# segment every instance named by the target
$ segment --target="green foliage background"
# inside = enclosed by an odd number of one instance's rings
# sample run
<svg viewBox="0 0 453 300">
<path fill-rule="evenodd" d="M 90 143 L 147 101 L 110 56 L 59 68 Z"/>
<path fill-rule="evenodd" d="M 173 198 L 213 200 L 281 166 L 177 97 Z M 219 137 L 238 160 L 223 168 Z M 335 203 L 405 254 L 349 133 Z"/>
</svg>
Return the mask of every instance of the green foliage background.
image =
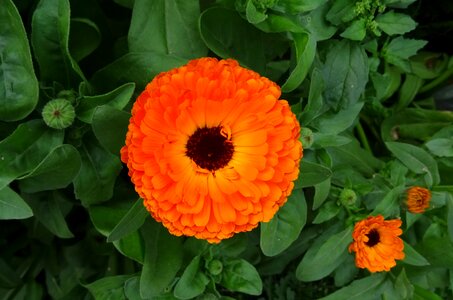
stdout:
<svg viewBox="0 0 453 300">
<path fill-rule="evenodd" d="M 154 0 L 0 0 L 0 297 L 4 299 L 348 299 L 453 299 L 453 120 L 450 78 L 453 73 L 452 51 L 442 44 L 453 27 L 445 16 L 453 12 L 450 1 L 439 1 L 428 7 L 415 0 Z M 240 234 L 215 246 L 194 238 L 173 237 L 145 211 L 119 159 L 119 150 L 123 143 L 133 100 L 155 75 L 202 56 L 230 57 L 278 83 L 304 128 L 302 139 L 305 150 L 294 192 L 272 221 L 251 232 Z M 354 223 L 370 214 L 402 219 L 406 258 L 388 273 L 371 274 L 354 266 L 354 256 L 347 251 Z M 41 110 L 46 103 L 57 98 L 68 99 L 75 108 L 76 120 L 66 129 L 52 129 L 42 121 Z M 429 188 L 433 195 L 430 209 L 423 215 L 410 214 L 403 205 L 406 189 L 414 184 Z M 354 190 L 356 199 L 341 199 L 343 190 Z"/>
</svg>

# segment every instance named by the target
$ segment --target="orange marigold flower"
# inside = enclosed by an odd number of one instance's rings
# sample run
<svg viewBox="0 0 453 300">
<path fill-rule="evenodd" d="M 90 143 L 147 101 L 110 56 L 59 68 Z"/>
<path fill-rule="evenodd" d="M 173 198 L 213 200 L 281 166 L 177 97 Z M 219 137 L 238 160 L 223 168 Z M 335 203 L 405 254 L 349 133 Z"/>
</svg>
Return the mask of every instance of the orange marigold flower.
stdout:
<svg viewBox="0 0 453 300">
<path fill-rule="evenodd" d="M 405 256 L 403 252 L 404 245 L 402 239 L 398 237 L 403 233 L 400 227 L 402 223 L 401 219 L 385 220 L 382 215 L 369 217 L 356 223 L 353 232 L 353 241 L 349 247 L 349 252 L 353 251 L 356 252 L 355 262 L 357 267 L 362 268 L 367 268 L 370 272 L 387 271 L 396 265 L 395 259 L 401 260 Z"/>
<path fill-rule="evenodd" d="M 293 181 L 298 177 L 302 148 L 299 138 L 300 127 L 286 100 L 278 100 L 282 92 L 276 84 L 254 72 L 241 67 L 233 59 L 219 60 L 212 58 L 203 58 L 190 61 L 187 65 L 160 74 L 153 79 L 139 96 L 133 107 L 125 145 L 121 150 L 121 158 L 128 166 L 131 179 L 138 193 L 144 200 L 144 204 L 153 217 L 164 224 L 173 235 L 193 236 L 216 243 L 238 232 L 250 231 L 261 222 L 268 222 L 286 201 L 294 186 Z"/>
<path fill-rule="evenodd" d="M 422 187 L 416 186 L 412 187 L 407 190 L 407 195 L 406 204 L 409 211 L 410 212 L 415 214 L 416 213 L 422 213 L 429 207 L 431 198 L 431 192 L 427 189 Z"/>
</svg>

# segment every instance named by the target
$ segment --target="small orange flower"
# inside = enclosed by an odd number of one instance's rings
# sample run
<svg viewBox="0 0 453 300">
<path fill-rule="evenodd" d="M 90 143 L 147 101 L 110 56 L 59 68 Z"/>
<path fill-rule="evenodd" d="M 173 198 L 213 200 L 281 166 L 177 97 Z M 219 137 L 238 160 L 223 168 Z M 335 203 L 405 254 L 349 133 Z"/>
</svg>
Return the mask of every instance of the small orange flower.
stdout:
<svg viewBox="0 0 453 300">
<path fill-rule="evenodd" d="M 153 79 L 139 96 L 133 107 L 125 145 L 121 150 L 121 158 L 128 166 L 131 179 L 138 193 L 144 200 L 144 204 L 154 218 L 164 224 L 172 234 L 192 236 L 215 243 L 230 237 L 235 233 L 252 230 L 261 222 L 268 222 L 286 201 L 294 186 L 293 181 L 298 177 L 302 148 L 299 138 L 300 127 L 287 102 L 279 99 L 281 92 L 276 84 L 254 72 L 241 67 L 233 59 L 221 60 L 210 58 L 203 58 L 190 61 L 187 65 L 160 74 Z"/>
<path fill-rule="evenodd" d="M 403 233 L 400 228 L 402 221 L 398 219 L 390 220 L 385 220 L 381 214 L 377 216 L 371 216 L 363 220 L 356 223 L 353 232 L 353 241 L 349 247 L 349 252 L 353 251 L 356 252 L 355 262 L 357 267 L 362 268 L 367 268 L 370 272 L 387 271 L 396 265 L 395 259 L 401 260 L 405 256 L 403 252 L 404 245 L 402 239 L 398 237 Z"/>
<path fill-rule="evenodd" d="M 407 197 L 406 204 L 409 211 L 410 212 L 415 214 L 418 213 L 422 213 L 429 207 L 431 198 L 431 192 L 427 189 L 422 187 L 416 186 L 412 187 L 407 190 Z"/>
</svg>

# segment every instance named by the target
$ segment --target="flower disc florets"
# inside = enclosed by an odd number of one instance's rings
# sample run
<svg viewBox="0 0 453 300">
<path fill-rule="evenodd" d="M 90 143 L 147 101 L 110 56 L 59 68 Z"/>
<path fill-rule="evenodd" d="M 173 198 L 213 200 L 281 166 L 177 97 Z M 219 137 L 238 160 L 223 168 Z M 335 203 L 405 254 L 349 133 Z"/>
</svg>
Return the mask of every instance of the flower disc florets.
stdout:
<svg viewBox="0 0 453 300">
<path fill-rule="evenodd" d="M 230 237 L 237 232 L 249 231 L 257 226 L 259 222 L 270 220 L 276 212 L 286 201 L 293 188 L 293 182 L 298 176 L 299 162 L 302 156 L 302 145 L 298 139 L 300 127 L 287 102 L 279 99 L 281 92 L 276 84 L 254 72 L 241 67 L 233 60 L 218 60 L 211 57 L 190 61 L 187 65 L 160 74 L 153 79 L 139 96 L 133 107 L 125 145 L 121 150 L 122 160 L 127 164 L 131 178 L 146 207 L 155 219 L 163 223 L 172 234 L 192 236 L 214 242 Z"/>
</svg>

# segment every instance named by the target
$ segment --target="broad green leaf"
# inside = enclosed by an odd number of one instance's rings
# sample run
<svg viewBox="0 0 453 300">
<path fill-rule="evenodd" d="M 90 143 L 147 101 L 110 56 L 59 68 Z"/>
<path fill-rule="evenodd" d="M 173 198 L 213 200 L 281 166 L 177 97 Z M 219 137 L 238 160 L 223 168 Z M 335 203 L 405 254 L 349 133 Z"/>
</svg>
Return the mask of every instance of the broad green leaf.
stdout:
<svg viewBox="0 0 453 300">
<path fill-rule="evenodd" d="M 255 24 L 259 23 L 263 21 L 267 18 L 267 14 L 262 11 L 262 10 L 257 8 L 252 0 L 248 0 L 246 6 L 246 17 L 249 22 L 253 24 Z"/>
<path fill-rule="evenodd" d="M 415 29 L 417 24 L 411 17 L 405 14 L 397 13 L 396 14 L 393 10 L 380 15 L 375 18 L 379 28 L 384 32 L 389 35 L 395 35 L 397 34 L 402 35 Z"/>
<path fill-rule="evenodd" d="M 329 201 L 325 203 L 324 203 L 318 211 L 318 213 L 312 222 L 314 224 L 320 224 L 329 220 L 335 217 L 341 211 L 342 207 L 335 202 L 333 201 Z"/>
<path fill-rule="evenodd" d="M 24 219 L 33 216 L 32 210 L 24 200 L 15 192 L 10 188 L 6 186 L 0 189 L 0 220 L 17 219 Z"/>
<path fill-rule="evenodd" d="M 174 296 L 179 299 L 191 299 L 198 296 L 204 292 L 206 286 L 209 282 L 209 278 L 204 274 L 201 268 L 201 256 L 195 256 L 186 268 L 183 273 L 181 277 L 175 286 L 174 291 Z"/>
<path fill-rule="evenodd" d="M 356 1 L 354 0 L 335 0 L 331 6 L 326 16 L 325 16 L 328 21 L 335 25 L 339 25 L 349 21 L 356 17 L 355 9 L 355 5 Z"/>
<path fill-rule="evenodd" d="M 352 22 L 340 36 L 341 36 L 348 39 L 356 41 L 360 41 L 364 39 L 366 35 L 366 19 L 362 18 Z"/>
<path fill-rule="evenodd" d="M 16 121 L 24 118 L 33 111 L 38 101 L 38 82 L 34 72 L 27 36 L 19 13 L 11 0 L 4 0 L 0 6 L 0 110 L 0 121 Z"/>
<path fill-rule="evenodd" d="M 388 7 L 401 8 L 406 8 L 411 4 L 415 2 L 417 0 L 384 0 L 384 2 L 382 2 L 388 6 Z"/>
<path fill-rule="evenodd" d="M 14 299 L 38 300 L 43 299 L 44 295 L 43 290 L 43 286 L 32 279 L 21 286 L 14 294 Z"/>
<path fill-rule="evenodd" d="M 313 140 L 314 140 L 312 148 L 318 148 L 335 147 L 339 147 L 348 144 L 352 141 L 351 138 L 345 136 L 332 134 L 328 134 L 316 132 L 315 131 Z"/>
<path fill-rule="evenodd" d="M 413 299 L 414 288 L 406 274 L 406 273 L 405 269 L 402 269 L 400 273 L 396 279 L 394 285 L 395 290 L 398 292 L 398 295 L 400 299 Z"/>
<path fill-rule="evenodd" d="M 298 87 L 302 82 L 305 78 L 309 71 L 314 60 L 316 51 L 316 41 L 312 35 L 308 33 L 293 33 L 292 36 L 294 40 L 294 43 L 296 55 L 296 66 L 291 72 L 288 78 L 282 87 L 282 91 L 286 93 L 290 92 Z"/>
<path fill-rule="evenodd" d="M 0 142 L 0 189 L 1 189 L 20 176 L 26 175 L 40 164 L 43 159 L 56 147 L 62 144 L 64 135 L 63 131 L 55 130 L 47 127 L 42 120 L 34 120 L 20 124 L 14 132 L 6 138 Z"/>
<path fill-rule="evenodd" d="M 116 178 L 122 167 L 121 163 L 118 157 L 108 152 L 101 147 L 95 138 L 91 135 L 87 135 L 83 140 L 83 144 L 79 150 L 82 161 L 82 163 L 80 171 L 74 180 L 74 190 L 76 198 L 81 200 L 85 207 L 108 200 L 113 196 L 113 189 Z"/>
<path fill-rule="evenodd" d="M 352 126 L 358 117 L 364 105 L 364 102 L 360 102 L 349 105 L 351 106 L 341 108 L 339 111 L 330 111 L 320 116 L 312 125 L 314 127 L 320 132 L 326 134 L 336 135 L 346 130 Z"/>
<path fill-rule="evenodd" d="M 85 96 L 81 98 L 79 104 L 76 109 L 77 118 L 91 125 L 92 121 L 94 112 L 97 107 L 105 105 L 121 110 L 129 103 L 133 94 L 135 87 L 135 83 L 127 83 L 112 91 L 102 95 L 92 96 Z"/>
<path fill-rule="evenodd" d="M 315 210 L 319 208 L 324 202 L 327 198 L 330 192 L 331 186 L 331 182 L 330 178 L 329 178 L 315 185 L 314 184 L 315 192 L 313 200 L 313 205 L 312 210 Z"/>
<path fill-rule="evenodd" d="M 144 263 L 140 280 L 140 294 L 142 298 L 148 298 L 159 295 L 172 283 L 182 264 L 183 255 L 182 248 L 182 239 L 169 234 L 167 230 L 161 223 L 151 222 L 145 222 L 142 228 L 142 235 L 145 241 L 145 252 Z"/>
<path fill-rule="evenodd" d="M 328 168 L 319 164 L 313 163 L 308 161 L 302 160 L 300 164 L 300 173 L 298 178 L 295 182 L 295 189 L 298 189 L 306 187 L 313 186 L 328 179 L 332 174 L 331 170 Z"/>
<path fill-rule="evenodd" d="M 67 89 L 78 86 L 80 81 L 85 81 L 83 74 L 75 61 L 70 55 L 68 46 L 69 40 L 70 18 L 70 5 L 68 0 L 40 0 L 33 14 L 32 21 L 32 30 L 31 39 L 35 57 L 37 60 L 39 67 L 40 80 L 51 86 L 54 81 L 60 83 Z"/>
<path fill-rule="evenodd" d="M 425 144 L 425 145 L 431 153 L 439 157 L 453 157 L 453 137 L 451 138 L 442 138 L 432 139 L 426 143 Z"/>
<path fill-rule="evenodd" d="M 40 191 L 64 188 L 70 184 L 77 175 L 81 166 L 81 158 L 76 148 L 68 144 L 64 144 L 54 148 L 31 172 L 24 176 L 20 177 L 19 186 L 22 192 L 32 193 Z"/>
<path fill-rule="evenodd" d="M 102 106 L 96 108 L 93 115 L 92 124 L 93 133 L 104 148 L 113 154 L 118 156 L 121 148 L 125 143 L 125 139 L 130 117 L 129 113 L 119 110 L 109 106 Z"/>
<path fill-rule="evenodd" d="M 298 24 L 292 19 L 282 15 L 269 14 L 265 20 L 259 24 L 254 25 L 262 31 L 268 33 L 283 32 L 300 33 L 304 33 L 307 31 L 303 27 Z"/>
<path fill-rule="evenodd" d="M 397 71 L 395 67 L 388 66 L 384 74 L 382 74 L 375 72 L 370 72 L 370 78 L 372 82 L 376 92 L 375 96 L 377 101 L 384 101 L 391 97 L 395 92 L 399 89 L 401 81 L 401 72 Z"/>
<path fill-rule="evenodd" d="M 359 272 L 359 268 L 356 267 L 355 263 L 355 259 L 353 255 L 347 255 L 346 259 L 339 265 L 334 272 L 334 278 L 335 286 L 340 287 L 342 287 L 351 282 L 356 277 Z"/>
<path fill-rule="evenodd" d="M 130 52 L 155 52 L 164 55 L 169 54 L 190 59 L 206 56 L 207 50 L 201 38 L 198 29 L 198 19 L 200 12 L 199 1 L 173 0 L 155 0 L 151 1 L 143 0 L 135 0 L 128 36 L 128 44 Z"/>
<path fill-rule="evenodd" d="M 21 283 L 21 279 L 14 269 L 2 258 L 0 258 L 0 286 L 3 288 L 14 288 L 20 285 Z"/>
<path fill-rule="evenodd" d="M 330 155 L 335 169 L 343 167 L 348 168 L 348 169 L 352 167 L 356 171 L 368 177 L 370 177 L 383 167 L 383 163 L 381 160 L 377 159 L 364 149 L 360 148 L 359 144 L 355 142 L 350 143 L 339 147 L 333 147 L 327 148 L 327 151 Z"/>
<path fill-rule="evenodd" d="M 423 80 L 419 77 L 415 75 L 410 74 L 406 74 L 406 77 L 404 82 L 399 91 L 398 96 L 398 101 L 395 106 L 395 110 L 400 110 L 407 107 L 413 100 L 414 99 L 423 83 Z"/>
<path fill-rule="evenodd" d="M 124 292 L 124 285 L 126 281 L 132 277 L 131 275 L 119 275 L 117 276 L 104 277 L 98 280 L 89 284 L 83 285 L 88 289 L 92 295 L 96 300 L 108 300 L 112 299 L 119 300 L 126 300 Z"/>
<path fill-rule="evenodd" d="M 314 244 L 306 253 L 296 270 L 296 277 L 302 281 L 315 281 L 323 278 L 330 274 L 342 261 L 340 258 L 347 253 L 347 247 L 352 241 L 352 227 L 347 227 L 346 229 L 329 237 L 319 248 Z"/>
<path fill-rule="evenodd" d="M 436 267 L 449 268 L 453 268 L 453 243 L 448 236 L 442 237 L 436 237 L 432 237 L 424 238 L 424 240 L 416 245 L 415 248 L 432 266 Z"/>
<path fill-rule="evenodd" d="M 404 251 L 403 249 L 405 256 L 403 262 L 406 264 L 416 266 L 427 266 L 431 264 L 420 254 L 409 244 L 403 241 L 404 243 Z"/>
<path fill-rule="evenodd" d="M 260 247 L 264 254 L 268 256 L 274 256 L 280 253 L 290 246 L 298 237 L 302 229 L 306 222 L 307 216 L 307 206 L 304 194 L 302 189 L 297 189 L 292 192 L 284 206 L 280 208 L 276 215 L 267 223 L 261 223 L 260 229 L 261 229 Z"/>
<path fill-rule="evenodd" d="M 329 39 L 334 35 L 338 28 L 334 26 L 329 22 L 327 21 L 325 17 L 331 6 L 330 2 L 327 2 L 315 9 L 306 14 L 301 15 L 299 19 L 302 26 L 307 30 L 315 37 L 316 41 L 321 41 Z"/>
<path fill-rule="evenodd" d="M 101 39 L 101 34 L 100 30 L 96 24 L 89 19 L 81 18 L 72 18 L 70 22 L 70 26 L 69 51 L 74 59 L 77 61 L 79 61 L 86 57 L 90 54 L 100 45 Z"/>
<path fill-rule="evenodd" d="M 152 80 L 157 74 L 180 66 L 188 62 L 187 60 L 171 54 L 166 55 L 151 51 L 147 52 L 129 52 L 98 71 L 92 77 L 91 82 L 97 89 L 104 91 L 109 91 L 114 89 L 123 84 L 135 82 L 137 91 L 141 91 L 145 88 L 146 84 Z"/>
<path fill-rule="evenodd" d="M 245 293 L 249 295 L 254 295 L 258 296 L 262 293 L 263 285 L 262 281 L 259 274 L 253 265 L 247 261 L 243 259 L 230 259 L 225 262 L 224 267 L 222 274 L 222 278 L 220 284 L 229 290 L 235 292 L 240 292 Z"/>
<path fill-rule="evenodd" d="M 108 236 L 107 241 L 110 242 L 120 239 L 125 236 L 137 230 L 142 226 L 145 221 L 146 217 L 148 217 L 149 213 L 146 209 L 141 199 L 137 200 L 127 213 L 113 229 Z"/>
<path fill-rule="evenodd" d="M 422 48 L 427 44 L 427 41 L 422 40 L 408 39 L 404 38 L 400 36 L 390 41 L 390 43 L 383 48 L 382 53 L 383 56 L 386 61 L 394 65 L 399 67 L 407 73 L 410 73 L 411 71 L 410 65 L 407 59 L 414 55 Z"/>
<path fill-rule="evenodd" d="M 431 155 L 421 148 L 410 144 L 393 142 L 385 142 L 387 148 L 410 170 L 417 174 L 425 174 L 425 180 L 428 186 L 436 185 L 439 184 L 440 180 L 437 164 L 437 162 L 433 159 Z"/>
<path fill-rule="evenodd" d="M 70 238 L 74 237 L 67 224 L 65 220 L 65 217 L 62 211 L 61 203 L 65 200 L 55 191 L 47 193 L 41 194 L 34 197 L 29 195 L 26 199 L 32 208 L 35 216 L 37 220 L 43 224 L 48 230 L 60 238 Z"/>
<path fill-rule="evenodd" d="M 282 9 L 287 12 L 291 14 L 295 14 L 310 11 L 315 9 L 327 2 L 327 0 L 287 0 L 283 1 L 278 1 L 277 6 L 278 9 Z"/>
<path fill-rule="evenodd" d="M 321 300 L 351 300 L 374 299 L 377 297 L 380 299 L 380 295 L 376 293 L 384 282 L 386 277 L 386 273 L 377 273 L 379 274 L 374 274 L 361 279 L 355 280 L 349 285 L 325 297 L 318 299 Z"/>
<path fill-rule="evenodd" d="M 343 107 L 350 107 L 356 104 L 364 91 L 368 78 L 368 59 L 363 47 L 356 43 L 345 40 L 333 43 L 333 47 L 328 51 L 323 68 L 323 73 L 326 89 L 324 93 L 325 99 L 329 104 L 337 110 Z"/>
<path fill-rule="evenodd" d="M 271 55 L 268 51 L 278 50 L 284 46 L 283 50 L 287 49 L 287 43 L 282 43 L 281 37 L 277 34 L 267 33 L 267 34 L 256 28 L 245 20 L 235 11 L 226 8 L 218 7 L 211 7 L 203 12 L 200 17 L 200 33 L 206 45 L 217 55 L 223 58 L 233 58 L 239 61 L 241 65 L 252 69 L 264 75 L 267 61 L 273 58 L 276 54 Z M 269 49 L 268 45 L 272 45 L 274 49 Z"/>
<path fill-rule="evenodd" d="M 423 288 L 415 284 L 414 287 L 414 300 L 442 300 L 443 298 L 431 291 Z"/>
<path fill-rule="evenodd" d="M 376 215 L 380 214 L 384 216 L 384 218 L 395 217 L 399 216 L 400 207 L 401 205 L 399 200 L 406 188 L 405 186 L 397 186 L 388 192 L 384 198 L 379 203 L 372 212 L 371 214 Z"/>
<path fill-rule="evenodd" d="M 307 102 L 305 106 L 301 115 L 300 120 L 302 126 L 306 126 L 309 124 L 326 110 L 326 106 L 324 103 L 322 92 L 325 86 L 323 78 L 321 72 L 318 68 L 314 68 L 311 74 L 309 92 Z"/>
<path fill-rule="evenodd" d="M 453 193 L 449 193 L 447 199 L 447 208 L 448 210 L 447 215 L 447 219 L 448 225 L 447 223 L 448 229 L 448 233 L 451 241 L 453 242 Z"/>
</svg>

